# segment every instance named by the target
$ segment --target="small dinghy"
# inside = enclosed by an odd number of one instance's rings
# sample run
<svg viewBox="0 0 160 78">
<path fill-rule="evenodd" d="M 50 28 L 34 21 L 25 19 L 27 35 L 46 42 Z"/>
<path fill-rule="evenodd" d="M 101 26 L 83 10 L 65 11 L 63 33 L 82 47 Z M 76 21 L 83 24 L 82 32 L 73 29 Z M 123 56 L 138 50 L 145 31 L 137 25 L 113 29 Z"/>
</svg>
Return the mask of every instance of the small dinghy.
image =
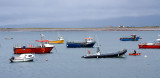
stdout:
<svg viewBox="0 0 160 78">
<path fill-rule="evenodd" d="M 18 57 L 14 57 L 10 58 L 10 62 L 22 62 L 33 61 L 34 57 L 34 55 L 32 54 L 22 54 Z"/>
<path fill-rule="evenodd" d="M 120 51 L 112 53 L 101 54 L 100 49 L 101 48 L 97 47 L 97 53 L 93 54 L 90 54 L 90 51 L 89 54 L 82 56 L 82 58 L 103 58 L 114 57 L 118 57 L 124 55 L 127 51 L 128 50 L 124 49 Z"/>
<path fill-rule="evenodd" d="M 131 55 L 134 56 L 141 55 L 141 53 L 129 53 L 130 57 Z"/>
</svg>

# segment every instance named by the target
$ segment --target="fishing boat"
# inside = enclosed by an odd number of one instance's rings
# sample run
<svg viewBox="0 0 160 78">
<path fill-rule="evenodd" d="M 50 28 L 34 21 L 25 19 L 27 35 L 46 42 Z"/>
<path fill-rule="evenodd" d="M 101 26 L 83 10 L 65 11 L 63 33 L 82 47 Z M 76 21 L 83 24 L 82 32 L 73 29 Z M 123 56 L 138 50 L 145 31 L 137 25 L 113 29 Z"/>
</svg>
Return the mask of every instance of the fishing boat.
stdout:
<svg viewBox="0 0 160 78">
<path fill-rule="evenodd" d="M 97 53 L 93 54 L 90 54 L 90 52 L 87 54 L 81 57 L 84 58 L 104 58 L 115 57 L 119 57 L 125 54 L 127 51 L 126 49 L 122 49 L 121 51 L 109 53 L 103 54 L 101 54 L 100 49 L 101 48 L 97 47 Z"/>
<path fill-rule="evenodd" d="M 93 47 L 96 42 L 96 41 L 93 40 L 93 38 L 88 37 L 90 38 L 85 38 L 85 42 L 81 42 L 73 41 L 67 41 L 66 45 L 68 49 L 69 48 L 75 48 L 88 47 Z"/>
<path fill-rule="evenodd" d="M 49 44 L 49 40 L 43 40 L 42 36 L 41 39 L 42 40 L 37 40 L 35 41 L 40 43 L 40 46 L 32 46 L 34 45 L 26 46 L 14 46 L 13 49 L 15 54 L 29 53 L 50 53 L 50 52 L 54 47 L 54 45 L 53 44 Z"/>
<path fill-rule="evenodd" d="M 64 41 L 63 37 L 58 37 L 58 40 L 54 41 L 49 41 L 49 43 L 50 43 L 53 44 L 51 43 L 58 44 L 63 44 L 64 42 Z"/>
<path fill-rule="evenodd" d="M 131 37 L 127 37 L 119 38 L 120 41 L 138 41 L 139 39 L 143 39 L 141 38 L 136 36 L 136 34 L 131 34 Z"/>
<path fill-rule="evenodd" d="M 154 42 L 150 43 L 142 43 L 138 44 L 139 48 L 142 49 L 148 49 L 146 48 L 151 49 L 160 49 L 160 39 L 158 39 Z"/>
<path fill-rule="evenodd" d="M 141 53 L 129 53 L 130 57 L 131 55 L 134 56 L 141 55 Z"/>
<path fill-rule="evenodd" d="M 13 55 L 11 59 L 10 57 L 10 62 L 24 62 L 33 61 L 34 57 L 34 55 L 32 54 L 22 54 L 18 57 L 13 57 Z"/>
</svg>

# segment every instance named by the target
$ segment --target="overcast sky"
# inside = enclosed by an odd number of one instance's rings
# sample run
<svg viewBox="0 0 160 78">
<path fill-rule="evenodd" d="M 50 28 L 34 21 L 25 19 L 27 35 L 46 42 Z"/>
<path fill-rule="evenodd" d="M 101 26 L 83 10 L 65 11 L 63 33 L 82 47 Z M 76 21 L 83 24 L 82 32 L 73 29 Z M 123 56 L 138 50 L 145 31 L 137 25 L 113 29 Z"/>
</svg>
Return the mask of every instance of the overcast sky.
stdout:
<svg viewBox="0 0 160 78">
<path fill-rule="evenodd" d="M 126 20 L 130 22 L 129 20 L 133 21 L 132 18 L 149 17 L 155 16 L 160 17 L 160 0 L 0 0 L 0 26 L 8 26 L 6 25 L 15 26 L 22 26 L 37 25 L 48 25 L 53 26 L 57 25 L 65 27 L 65 25 L 68 26 L 80 26 L 84 25 L 80 23 L 85 23 L 85 27 L 86 25 L 91 26 L 92 24 L 93 26 L 92 21 L 98 26 L 98 24 L 101 25 L 105 26 L 112 25 L 125 24 L 125 22 L 122 23 L 118 22 L 119 19 L 128 17 L 130 18 Z M 108 24 L 103 20 L 114 20 L 112 19 L 116 20 L 118 24 L 114 21 L 113 23 Z M 151 22 L 151 25 L 159 25 L 159 23 L 157 22 Z M 139 23 L 135 24 L 136 25 L 140 23 L 142 25 L 146 23 L 142 21 L 142 24 L 139 20 Z M 74 25 L 70 24 L 74 22 Z M 88 23 L 85 21 L 89 21 Z M 94 22 L 99 21 L 96 23 Z"/>
</svg>

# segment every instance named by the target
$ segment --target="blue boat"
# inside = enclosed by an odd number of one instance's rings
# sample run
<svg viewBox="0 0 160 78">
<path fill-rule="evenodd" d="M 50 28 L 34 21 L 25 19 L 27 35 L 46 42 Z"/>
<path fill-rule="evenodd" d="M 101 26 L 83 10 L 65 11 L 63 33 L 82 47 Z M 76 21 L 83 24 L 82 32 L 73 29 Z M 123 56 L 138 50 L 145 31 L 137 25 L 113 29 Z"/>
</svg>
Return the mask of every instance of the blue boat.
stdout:
<svg viewBox="0 0 160 78">
<path fill-rule="evenodd" d="M 138 40 L 143 38 L 138 37 L 137 38 L 135 34 L 131 34 L 131 37 L 129 37 L 119 38 L 120 41 L 138 41 Z"/>
<path fill-rule="evenodd" d="M 68 41 L 66 44 L 67 48 L 78 48 L 89 47 L 93 47 L 96 42 L 96 41 L 93 40 L 93 38 L 85 38 L 85 42 L 80 42 L 72 41 Z"/>
</svg>

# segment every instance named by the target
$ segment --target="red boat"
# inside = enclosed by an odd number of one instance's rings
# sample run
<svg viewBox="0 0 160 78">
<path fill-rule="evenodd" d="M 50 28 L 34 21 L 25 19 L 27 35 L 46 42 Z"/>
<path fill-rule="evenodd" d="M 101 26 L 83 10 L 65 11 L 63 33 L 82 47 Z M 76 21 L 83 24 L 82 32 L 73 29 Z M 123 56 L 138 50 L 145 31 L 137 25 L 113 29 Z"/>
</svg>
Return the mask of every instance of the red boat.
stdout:
<svg viewBox="0 0 160 78">
<path fill-rule="evenodd" d="M 131 53 L 128 54 L 130 55 L 134 55 L 132 56 L 141 55 L 141 53 L 135 53 L 137 54 Z"/>
<path fill-rule="evenodd" d="M 41 37 L 41 40 L 36 40 L 36 41 L 41 43 L 41 45 L 39 46 L 32 46 L 34 45 L 26 46 L 17 46 L 13 47 L 14 53 L 16 54 L 29 53 L 50 53 L 50 52 L 54 47 L 53 43 L 52 46 L 50 43 L 49 45 L 49 40 L 43 40 L 43 37 Z"/>
<path fill-rule="evenodd" d="M 158 40 L 153 43 L 142 43 L 138 45 L 140 49 L 142 48 L 155 49 L 160 49 L 160 39 L 156 39 Z"/>
</svg>

